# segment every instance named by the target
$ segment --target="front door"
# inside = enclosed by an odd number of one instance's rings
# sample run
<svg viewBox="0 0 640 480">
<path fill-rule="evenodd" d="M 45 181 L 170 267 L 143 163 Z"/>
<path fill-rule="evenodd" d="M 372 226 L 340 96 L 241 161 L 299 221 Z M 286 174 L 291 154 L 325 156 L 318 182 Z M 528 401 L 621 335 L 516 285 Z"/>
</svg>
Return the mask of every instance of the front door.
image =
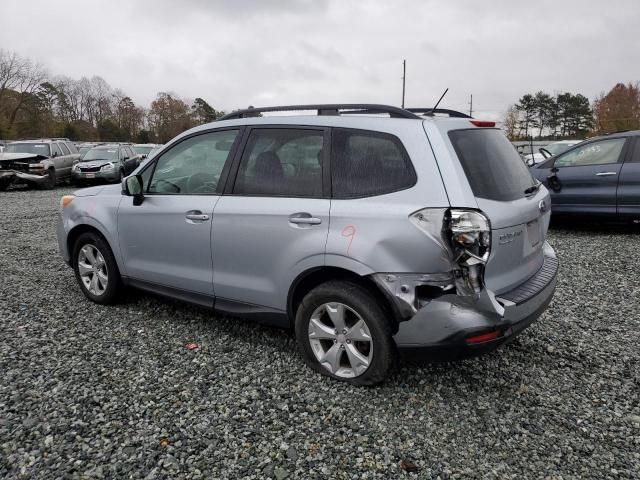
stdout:
<svg viewBox="0 0 640 480">
<path fill-rule="evenodd" d="M 141 205 L 133 205 L 133 197 L 127 197 L 121 201 L 118 213 L 118 228 L 119 242 L 126 268 L 126 274 L 129 278 L 150 284 L 156 288 L 168 288 L 184 292 L 184 296 L 192 296 L 191 300 L 213 305 L 213 298 L 211 236 L 213 212 L 219 199 L 220 177 L 238 134 L 238 129 L 213 131 L 189 137 L 179 142 L 148 165 L 142 173 L 144 180 L 145 198 Z"/>
<path fill-rule="evenodd" d="M 295 277 L 310 265 L 322 265 L 328 232 L 330 201 L 328 197 L 327 182 L 323 182 L 326 131 L 321 128 L 279 128 L 253 128 L 250 132 L 240 160 L 234 167 L 235 183 L 219 201 L 214 212 L 213 244 L 214 256 L 214 280 L 217 308 L 239 310 L 250 309 L 285 312 L 288 290 Z"/>
<path fill-rule="evenodd" d="M 593 214 L 616 214 L 616 192 L 626 137 L 597 140 L 575 148 L 560 155 L 556 158 L 551 169 L 546 184 L 550 192 L 553 212 L 558 213 Z"/>
</svg>

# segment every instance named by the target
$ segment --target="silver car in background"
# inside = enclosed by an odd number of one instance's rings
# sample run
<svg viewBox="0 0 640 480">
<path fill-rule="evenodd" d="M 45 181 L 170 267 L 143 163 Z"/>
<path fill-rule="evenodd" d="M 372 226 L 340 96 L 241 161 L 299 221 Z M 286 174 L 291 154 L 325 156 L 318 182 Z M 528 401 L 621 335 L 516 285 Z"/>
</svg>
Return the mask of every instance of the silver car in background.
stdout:
<svg viewBox="0 0 640 480">
<path fill-rule="evenodd" d="M 428 109 L 406 110 L 390 106 L 349 104 L 276 107 L 239 111 L 179 135 L 119 186 L 93 187 L 62 198 L 58 237 L 61 256 L 73 268 L 83 294 L 101 305 L 116 302 L 122 286 L 135 287 L 236 315 L 295 330 L 302 357 L 310 367 L 323 374 L 358 385 L 373 385 L 386 379 L 399 351 L 454 359 L 488 351 L 506 342 L 536 320 L 552 299 L 558 267 L 557 256 L 545 240 L 549 221 L 549 193 L 532 176 L 502 132 L 491 122 L 478 121 L 457 112 Z M 315 110 L 319 115 L 261 116 L 255 114 L 285 110 Z"/>
</svg>

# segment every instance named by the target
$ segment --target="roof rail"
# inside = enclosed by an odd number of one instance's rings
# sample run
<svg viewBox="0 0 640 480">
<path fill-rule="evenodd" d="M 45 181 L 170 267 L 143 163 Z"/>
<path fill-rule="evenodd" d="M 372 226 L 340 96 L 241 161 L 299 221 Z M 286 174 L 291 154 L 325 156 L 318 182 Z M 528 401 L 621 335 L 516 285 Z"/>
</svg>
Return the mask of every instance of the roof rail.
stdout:
<svg viewBox="0 0 640 480">
<path fill-rule="evenodd" d="M 443 114 L 447 114 L 451 117 L 456 118 L 474 118 L 464 113 L 455 110 L 435 108 L 425 107 L 417 107 L 415 108 L 407 108 L 404 110 L 415 113 L 432 116 L 438 113 Z"/>
<path fill-rule="evenodd" d="M 312 104 L 308 105 L 297 105 L 266 107 L 252 107 L 235 111 L 225 115 L 217 120 L 225 120 L 236 119 L 254 116 L 264 112 L 280 112 L 293 111 L 316 110 L 318 116 L 327 115 L 340 115 L 341 110 L 343 114 L 376 114 L 385 113 L 394 118 L 419 119 L 421 118 L 416 114 L 401 108 L 392 106 L 375 104 Z"/>
</svg>

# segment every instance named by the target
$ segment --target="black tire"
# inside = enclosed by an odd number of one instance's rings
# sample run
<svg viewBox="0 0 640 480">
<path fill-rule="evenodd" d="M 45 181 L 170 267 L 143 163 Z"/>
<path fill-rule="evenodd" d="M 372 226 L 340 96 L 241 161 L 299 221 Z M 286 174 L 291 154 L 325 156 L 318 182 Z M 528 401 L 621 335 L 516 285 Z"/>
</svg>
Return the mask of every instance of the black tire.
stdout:
<svg viewBox="0 0 640 480">
<path fill-rule="evenodd" d="M 338 380 L 361 386 L 370 386 L 378 384 L 384 381 L 395 366 L 397 359 L 397 349 L 392 337 L 392 329 L 383 308 L 371 292 L 365 288 L 355 283 L 347 281 L 331 281 L 320 285 L 309 292 L 304 298 L 298 308 L 295 320 L 295 329 L 298 346 L 305 363 L 315 371 Z M 325 303 L 338 302 L 347 306 L 358 314 L 365 322 L 370 332 L 373 349 L 372 359 L 366 371 L 358 376 L 349 378 L 337 376 L 321 365 L 312 349 L 308 334 L 309 322 L 314 311 Z"/>
<path fill-rule="evenodd" d="M 76 278 L 81 290 L 86 297 L 92 301 L 99 304 L 108 305 L 117 303 L 121 289 L 122 283 L 118 267 L 110 247 L 103 237 L 95 233 L 89 232 L 80 235 L 74 244 L 71 259 Z M 97 295 L 89 291 L 83 282 L 79 270 L 79 258 L 81 250 L 86 245 L 92 245 L 99 251 L 103 258 L 106 269 L 108 281 L 103 293 Z"/>
<path fill-rule="evenodd" d="M 50 190 L 54 188 L 55 188 L 57 182 L 55 170 L 53 168 L 49 168 L 47 171 L 47 176 L 46 174 L 47 179 L 43 183 L 39 185 L 41 189 L 46 190 Z"/>
</svg>

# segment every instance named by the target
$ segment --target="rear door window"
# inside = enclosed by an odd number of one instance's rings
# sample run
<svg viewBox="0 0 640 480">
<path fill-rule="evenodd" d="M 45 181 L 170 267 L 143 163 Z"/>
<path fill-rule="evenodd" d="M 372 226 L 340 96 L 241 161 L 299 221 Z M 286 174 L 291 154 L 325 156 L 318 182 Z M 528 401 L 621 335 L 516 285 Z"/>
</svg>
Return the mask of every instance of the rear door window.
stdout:
<svg viewBox="0 0 640 480">
<path fill-rule="evenodd" d="M 243 153 L 235 183 L 233 193 L 243 195 L 299 197 L 322 197 L 322 161 L 324 138 L 324 131 L 316 129 L 279 128 L 281 129 L 254 129 L 250 135 Z"/>
<path fill-rule="evenodd" d="M 65 144 L 72 154 L 74 154 L 78 153 L 78 151 L 75 145 L 71 142 L 65 142 Z"/>
<path fill-rule="evenodd" d="M 409 156 L 398 138 L 389 134 L 362 130 L 335 128 L 332 132 L 332 162 L 331 166 L 332 192 L 334 198 L 342 199 L 381 195 L 409 188 L 415 184 L 416 178 Z"/>
<path fill-rule="evenodd" d="M 474 129 L 453 130 L 449 132 L 449 137 L 475 197 L 498 201 L 510 201 L 525 197 L 525 190 L 537 183 L 514 147 L 500 130 L 487 128 L 472 128 Z"/>
</svg>

